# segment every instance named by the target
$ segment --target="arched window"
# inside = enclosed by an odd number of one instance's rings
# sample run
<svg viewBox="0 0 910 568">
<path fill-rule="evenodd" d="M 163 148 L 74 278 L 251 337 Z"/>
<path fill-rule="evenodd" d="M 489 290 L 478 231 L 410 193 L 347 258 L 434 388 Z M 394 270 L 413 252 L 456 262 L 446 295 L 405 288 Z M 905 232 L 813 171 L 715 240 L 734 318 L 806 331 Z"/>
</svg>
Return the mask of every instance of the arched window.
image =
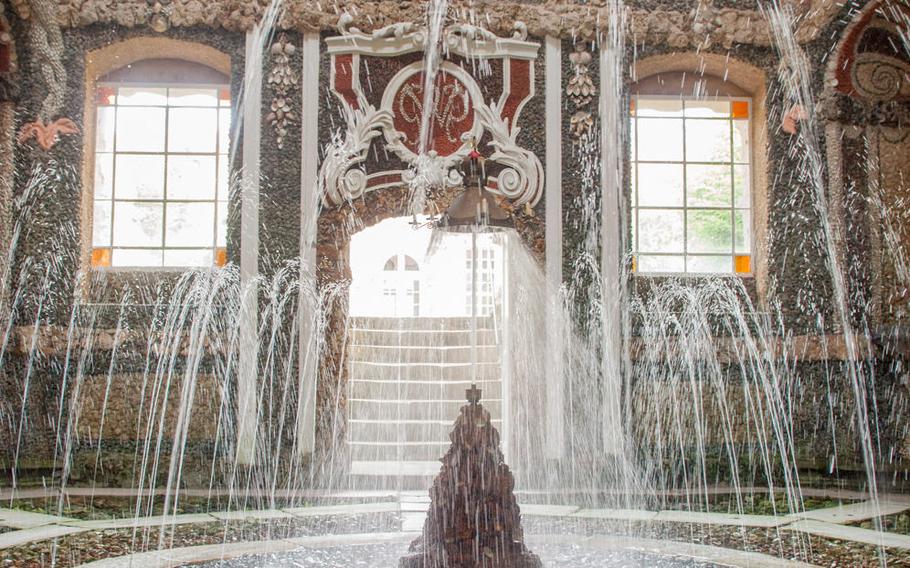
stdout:
<svg viewBox="0 0 910 568">
<path fill-rule="evenodd" d="M 199 267 L 224 265 L 230 168 L 228 159 L 231 122 L 230 77 L 221 69 L 174 57 L 138 59 L 99 75 L 90 85 L 94 118 L 93 153 L 86 158 L 93 174 L 89 179 L 91 204 L 91 267 L 140 268 Z"/>
<path fill-rule="evenodd" d="M 383 271 L 389 273 L 384 276 L 382 286 L 382 296 L 389 314 L 396 317 L 411 316 L 416 317 L 420 316 L 420 276 L 416 274 L 405 274 L 409 272 L 419 272 L 419 265 L 413 257 L 400 253 L 387 259 L 384 265 Z"/>
<path fill-rule="evenodd" d="M 729 73 L 722 63 L 714 62 L 718 73 L 712 76 L 703 59 L 696 62 L 680 62 L 666 70 L 655 70 L 662 62 L 645 66 L 631 90 L 630 112 L 631 154 L 630 158 L 632 246 L 635 272 L 646 274 L 728 274 L 751 275 L 756 270 L 755 213 L 756 147 L 758 143 L 755 122 L 756 95 L 764 98 L 761 78 L 753 78 L 761 87 L 758 94 L 724 77 Z"/>
</svg>

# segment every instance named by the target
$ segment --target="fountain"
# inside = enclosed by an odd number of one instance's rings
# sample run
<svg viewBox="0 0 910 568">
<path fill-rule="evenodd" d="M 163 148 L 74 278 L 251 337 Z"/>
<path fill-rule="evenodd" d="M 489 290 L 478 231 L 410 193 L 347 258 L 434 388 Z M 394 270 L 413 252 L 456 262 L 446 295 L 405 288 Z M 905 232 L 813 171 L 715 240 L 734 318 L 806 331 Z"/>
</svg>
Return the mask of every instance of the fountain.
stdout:
<svg viewBox="0 0 910 568">
<path fill-rule="evenodd" d="M 209 2 L 18 0 L 0 5 L 0 460 L 0 553 L 16 568 L 113 568 L 118 566 L 533 567 L 897 566 L 910 564 L 910 455 L 907 335 L 910 229 L 906 217 L 910 112 L 910 9 L 905 1 L 698 0 L 344 2 L 215 0 Z"/>
<path fill-rule="evenodd" d="M 457 566 L 537 568 L 542 566 L 540 560 L 525 548 L 519 510 L 514 493 L 514 479 L 500 449 L 500 435 L 491 422 L 491 414 L 480 405 L 481 390 L 477 388 L 478 372 L 477 342 L 478 254 L 477 233 L 505 230 L 511 219 L 484 187 L 486 175 L 482 156 L 474 146 L 465 161 L 463 170 L 465 188 L 437 223 L 441 231 L 467 231 L 471 232 L 471 281 L 470 300 L 472 385 L 466 392 L 468 404 L 462 407 L 449 436 L 452 444 L 442 459 L 442 467 L 430 490 L 430 505 L 422 536 L 411 544 L 408 556 L 401 558 L 400 568 L 419 568 L 439 566 Z"/>
<path fill-rule="evenodd" d="M 442 468 L 430 490 L 431 503 L 422 536 L 410 544 L 409 555 L 400 559 L 399 568 L 421 568 L 435 566 L 458 566 L 536 568 L 542 567 L 540 559 L 529 552 L 525 546 L 518 506 L 513 493 L 514 479 L 499 448 L 500 437 L 490 420 L 490 415 L 479 402 L 481 391 L 473 387 L 467 391 L 468 404 L 462 407 L 450 436 L 452 445 L 442 459 Z"/>
</svg>

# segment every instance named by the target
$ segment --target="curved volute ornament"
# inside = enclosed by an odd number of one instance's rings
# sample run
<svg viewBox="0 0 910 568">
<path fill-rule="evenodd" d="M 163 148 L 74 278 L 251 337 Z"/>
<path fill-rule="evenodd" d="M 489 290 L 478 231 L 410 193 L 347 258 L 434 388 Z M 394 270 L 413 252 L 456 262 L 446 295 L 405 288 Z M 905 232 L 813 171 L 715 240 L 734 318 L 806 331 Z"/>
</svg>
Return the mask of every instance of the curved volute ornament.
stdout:
<svg viewBox="0 0 910 568">
<path fill-rule="evenodd" d="M 487 181 L 489 190 L 507 198 L 515 205 L 537 205 L 543 193 L 543 168 L 537 156 L 517 144 L 518 119 L 524 105 L 534 94 L 534 62 L 538 56 L 539 44 L 527 41 L 527 25 L 515 21 L 510 37 L 501 37 L 484 28 L 465 22 L 455 22 L 443 28 L 441 35 L 444 56 L 460 56 L 472 61 L 500 59 L 503 70 L 501 92 L 489 95 L 499 100 L 487 102 L 478 81 L 469 70 L 448 60 L 440 64 L 434 85 L 433 109 L 430 115 L 432 139 L 423 152 L 418 145 L 425 115 L 424 62 L 390 62 L 388 66 L 395 72 L 381 90 L 381 100 L 377 109 L 362 90 L 361 57 L 395 57 L 423 51 L 428 35 L 426 28 L 410 22 L 395 23 L 366 34 L 354 25 L 354 18 L 345 12 L 338 21 L 339 36 L 326 38 L 327 51 L 331 58 L 331 88 L 341 104 L 346 129 L 326 149 L 321 171 L 323 198 L 327 204 L 340 205 L 373 189 L 403 184 L 420 190 L 414 193 L 419 196 L 432 189 L 458 186 L 461 180 L 457 167 L 470 150 L 466 139 L 482 140 L 487 132 L 488 159 L 498 164 L 494 176 Z M 368 173 L 364 167 L 370 147 L 374 142 L 384 144 L 383 148 L 407 163 L 407 169 Z"/>
</svg>

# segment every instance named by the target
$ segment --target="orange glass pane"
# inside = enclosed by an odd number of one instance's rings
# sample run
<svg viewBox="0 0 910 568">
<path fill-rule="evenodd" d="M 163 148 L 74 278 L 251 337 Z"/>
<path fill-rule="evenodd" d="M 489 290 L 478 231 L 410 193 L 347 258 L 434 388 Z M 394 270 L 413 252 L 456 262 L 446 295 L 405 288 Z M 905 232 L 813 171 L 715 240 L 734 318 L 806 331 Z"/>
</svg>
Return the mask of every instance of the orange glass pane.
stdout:
<svg viewBox="0 0 910 568">
<path fill-rule="evenodd" d="M 634 116 L 636 113 L 636 102 L 634 98 L 630 100 L 630 114 Z"/>
<path fill-rule="evenodd" d="M 746 274 L 751 273 L 751 255 L 736 255 L 735 258 L 735 269 L 736 273 L 741 274 Z"/>
<path fill-rule="evenodd" d="M 101 105 L 111 105 L 115 104 L 116 98 L 116 89 L 112 87 L 98 87 L 96 90 L 96 104 Z"/>
<path fill-rule="evenodd" d="M 230 90 L 228 89 L 219 89 L 218 96 L 219 100 L 223 102 L 230 102 L 231 98 Z"/>
<path fill-rule="evenodd" d="M 215 249 L 215 265 L 219 267 L 224 267 L 227 263 L 227 253 L 226 248 L 220 247 Z"/>
<path fill-rule="evenodd" d="M 630 268 L 631 272 L 636 272 L 637 270 L 637 257 L 633 255 L 631 258 L 631 264 Z"/>
<path fill-rule="evenodd" d="M 91 261 L 92 267 L 111 267 L 112 250 L 109 248 L 95 248 L 92 250 Z"/>
<path fill-rule="evenodd" d="M 746 101 L 732 101 L 732 117 L 735 119 L 749 119 L 749 103 Z"/>
</svg>

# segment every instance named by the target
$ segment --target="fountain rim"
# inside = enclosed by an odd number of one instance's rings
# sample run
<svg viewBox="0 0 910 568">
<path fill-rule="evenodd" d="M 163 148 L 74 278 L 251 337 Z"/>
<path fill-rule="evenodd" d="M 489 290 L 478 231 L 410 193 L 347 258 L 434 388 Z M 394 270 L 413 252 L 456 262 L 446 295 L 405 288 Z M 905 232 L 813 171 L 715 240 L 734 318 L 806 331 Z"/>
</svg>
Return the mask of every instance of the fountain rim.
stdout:
<svg viewBox="0 0 910 568">
<path fill-rule="evenodd" d="M 416 536 L 418 532 L 357 533 L 341 535 L 326 535 L 181 547 L 166 550 L 145 552 L 98 560 L 84 564 L 79 568 L 124 568 L 143 565 L 175 568 L 205 562 L 224 560 L 234 560 L 267 553 L 288 553 L 315 548 L 347 547 L 382 544 L 406 544 Z M 582 544 L 595 550 L 604 551 L 630 551 L 665 557 L 705 561 L 735 568 L 755 567 L 760 568 L 815 568 L 810 564 L 771 556 L 765 554 L 691 543 L 616 535 L 530 535 L 526 538 L 536 545 Z"/>
</svg>

